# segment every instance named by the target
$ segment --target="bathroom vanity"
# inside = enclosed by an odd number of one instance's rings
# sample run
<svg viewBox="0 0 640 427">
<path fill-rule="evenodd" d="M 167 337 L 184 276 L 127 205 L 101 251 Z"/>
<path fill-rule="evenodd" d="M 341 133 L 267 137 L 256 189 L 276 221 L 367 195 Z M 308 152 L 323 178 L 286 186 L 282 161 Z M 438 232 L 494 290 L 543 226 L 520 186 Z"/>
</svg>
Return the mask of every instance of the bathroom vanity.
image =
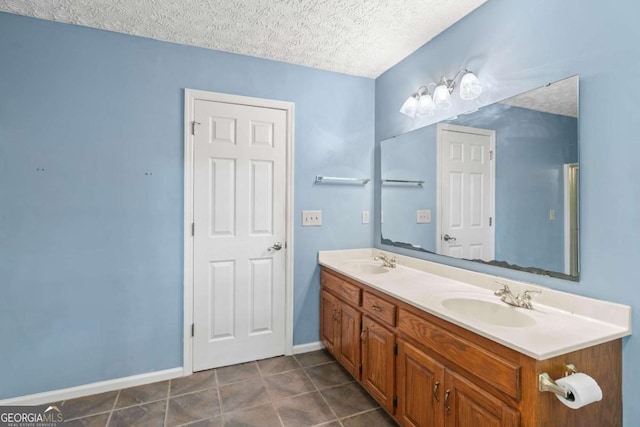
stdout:
<svg viewBox="0 0 640 427">
<path fill-rule="evenodd" d="M 622 378 L 621 338 L 630 334 L 630 307 L 594 300 L 532 285 L 501 279 L 491 276 L 401 256 L 395 268 L 384 267 L 374 257 L 382 251 L 364 249 L 360 250 L 321 252 L 321 309 L 320 330 L 321 340 L 328 350 L 401 425 L 414 427 L 433 426 L 503 426 L 507 427 L 560 426 L 622 426 L 621 382 Z M 594 378 L 602 389 L 603 399 L 578 409 L 570 409 L 559 401 L 553 392 L 539 392 L 539 374 L 546 373 L 554 380 L 566 376 L 569 364 Z M 505 305 L 493 292 L 506 283 L 516 292 L 542 291 L 532 302 L 532 310 Z"/>
</svg>

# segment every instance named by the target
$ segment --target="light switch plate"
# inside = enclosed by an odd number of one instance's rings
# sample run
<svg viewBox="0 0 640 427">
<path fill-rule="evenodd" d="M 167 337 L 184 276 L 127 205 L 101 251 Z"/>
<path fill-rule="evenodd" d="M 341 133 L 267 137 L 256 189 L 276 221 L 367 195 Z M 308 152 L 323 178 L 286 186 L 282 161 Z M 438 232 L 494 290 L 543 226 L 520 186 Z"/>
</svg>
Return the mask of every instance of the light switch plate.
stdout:
<svg viewBox="0 0 640 427">
<path fill-rule="evenodd" d="M 322 211 L 318 210 L 306 210 L 302 212 L 302 226 L 322 226 Z"/>
<path fill-rule="evenodd" d="M 370 220 L 370 215 L 368 210 L 364 210 L 363 212 L 362 210 L 362 224 L 369 224 Z"/>
<path fill-rule="evenodd" d="M 417 210 L 417 223 L 422 224 L 431 223 L 431 211 L 429 210 Z"/>
</svg>

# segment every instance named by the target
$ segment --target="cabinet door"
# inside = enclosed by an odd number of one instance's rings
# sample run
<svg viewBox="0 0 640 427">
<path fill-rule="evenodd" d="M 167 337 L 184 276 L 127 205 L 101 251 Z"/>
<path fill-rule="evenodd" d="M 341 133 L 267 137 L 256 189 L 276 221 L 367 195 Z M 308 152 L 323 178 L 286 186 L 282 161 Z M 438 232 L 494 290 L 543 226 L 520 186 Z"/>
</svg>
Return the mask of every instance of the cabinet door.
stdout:
<svg viewBox="0 0 640 427">
<path fill-rule="evenodd" d="M 425 427 L 442 426 L 444 422 L 444 409 L 443 404 L 445 367 L 412 345 L 402 340 L 398 340 L 397 370 L 396 374 L 398 403 L 396 416 L 402 425 L 406 427 Z M 474 423 L 468 425 L 475 427 Z"/>
<path fill-rule="evenodd" d="M 465 378 L 447 369 L 445 375 L 446 390 L 445 395 L 445 427 L 518 427 L 520 423 L 520 413 L 497 398 L 483 390 Z"/>
<path fill-rule="evenodd" d="M 338 318 L 338 301 L 334 296 L 323 290 L 321 292 L 321 316 L 320 329 L 321 341 L 332 354 L 336 355 L 336 347 L 338 344 L 339 333 L 337 320 Z"/>
<path fill-rule="evenodd" d="M 394 369 L 394 335 L 379 324 L 365 315 L 363 319 L 362 344 L 362 382 L 366 389 L 389 411 L 393 411 Z"/>
<path fill-rule="evenodd" d="M 337 357 L 345 368 L 356 378 L 360 379 L 360 350 L 361 320 L 362 316 L 360 312 L 344 303 L 340 303 L 340 308 L 338 320 L 339 334 L 340 335 L 337 353 Z"/>
</svg>

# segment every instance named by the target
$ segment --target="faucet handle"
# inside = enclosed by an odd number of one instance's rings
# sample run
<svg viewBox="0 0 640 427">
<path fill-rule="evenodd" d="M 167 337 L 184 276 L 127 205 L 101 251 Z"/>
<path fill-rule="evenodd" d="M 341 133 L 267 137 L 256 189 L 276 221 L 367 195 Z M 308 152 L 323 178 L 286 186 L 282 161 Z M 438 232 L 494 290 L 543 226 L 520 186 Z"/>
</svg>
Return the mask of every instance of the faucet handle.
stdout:
<svg viewBox="0 0 640 427">
<path fill-rule="evenodd" d="M 532 298 L 531 294 L 540 294 L 543 292 L 536 290 L 525 290 L 522 294 L 522 296 L 518 296 L 518 298 L 519 306 L 523 308 L 529 309 L 533 309 L 533 307 L 531 302 Z"/>
<path fill-rule="evenodd" d="M 499 296 L 501 296 L 507 293 L 509 293 L 511 292 L 509 287 L 508 284 L 498 281 L 493 282 L 498 285 L 502 286 L 502 288 L 495 291 L 494 290 L 494 295 Z"/>
<path fill-rule="evenodd" d="M 536 290 L 525 290 L 522 295 L 522 299 L 529 300 L 531 300 L 532 295 L 530 294 L 542 294 L 542 291 Z"/>
</svg>

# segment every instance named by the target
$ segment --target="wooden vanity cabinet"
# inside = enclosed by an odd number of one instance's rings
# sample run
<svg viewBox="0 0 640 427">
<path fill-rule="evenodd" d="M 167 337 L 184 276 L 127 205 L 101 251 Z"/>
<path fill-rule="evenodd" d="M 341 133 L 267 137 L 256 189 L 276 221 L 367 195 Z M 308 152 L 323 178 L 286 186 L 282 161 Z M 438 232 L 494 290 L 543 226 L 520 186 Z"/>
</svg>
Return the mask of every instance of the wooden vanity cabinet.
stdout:
<svg viewBox="0 0 640 427">
<path fill-rule="evenodd" d="M 396 417 L 402 426 L 411 427 L 444 426 L 444 414 L 445 370 L 444 365 L 440 363 L 403 339 L 398 339 L 398 351 L 396 364 L 397 386 L 397 406 Z"/>
<path fill-rule="evenodd" d="M 519 413 L 466 378 L 445 367 L 444 365 L 404 340 L 399 339 L 397 361 L 397 408 L 396 417 L 400 424 L 407 427 L 443 426 L 450 427 L 489 427 L 493 426 L 518 427 L 520 418 Z"/>
<path fill-rule="evenodd" d="M 395 335 L 379 323 L 368 316 L 364 316 L 363 320 L 361 336 L 362 346 L 362 374 L 361 381 L 364 387 L 377 399 L 380 404 L 390 412 L 393 412 L 394 404 Z"/>
<path fill-rule="evenodd" d="M 331 270 L 323 267 L 321 271 L 321 341 L 336 358 L 403 427 L 620 427 L 622 423 L 622 352 L 620 339 L 540 361 L 525 355 L 419 309 Z M 573 363 L 579 370 L 592 376 L 603 390 L 603 400 L 575 410 L 563 406 L 552 393 L 538 391 L 538 373 L 546 372 L 553 378 L 561 377 L 567 363 Z"/>
<path fill-rule="evenodd" d="M 321 291 L 320 324 L 320 337 L 327 350 L 333 354 L 335 354 L 336 347 L 339 334 L 339 325 L 337 321 L 337 315 L 339 308 L 339 302 L 335 296 L 324 290 Z"/>
<path fill-rule="evenodd" d="M 362 314 L 357 310 L 347 304 L 341 303 L 338 316 L 339 330 L 339 344 L 336 351 L 338 359 L 342 364 L 354 377 L 358 378 L 361 364 L 361 347 L 360 347 Z"/>
<path fill-rule="evenodd" d="M 325 346 L 343 366 L 343 367 L 359 380 L 360 374 L 360 362 L 361 350 L 360 346 L 361 332 L 361 323 L 362 315 L 360 311 L 341 301 L 324 289 L 321 293 L 321 339 Z"/>
<path fill-rule="evenodd" d="M 444 407 L 446 427 L 495 427 L 499 426 L 506 427 L 520 427 L 520 413 L 502 401 L 462 376 L 446 368 L 444 381 L 445 393 Z"/>
</svg>

